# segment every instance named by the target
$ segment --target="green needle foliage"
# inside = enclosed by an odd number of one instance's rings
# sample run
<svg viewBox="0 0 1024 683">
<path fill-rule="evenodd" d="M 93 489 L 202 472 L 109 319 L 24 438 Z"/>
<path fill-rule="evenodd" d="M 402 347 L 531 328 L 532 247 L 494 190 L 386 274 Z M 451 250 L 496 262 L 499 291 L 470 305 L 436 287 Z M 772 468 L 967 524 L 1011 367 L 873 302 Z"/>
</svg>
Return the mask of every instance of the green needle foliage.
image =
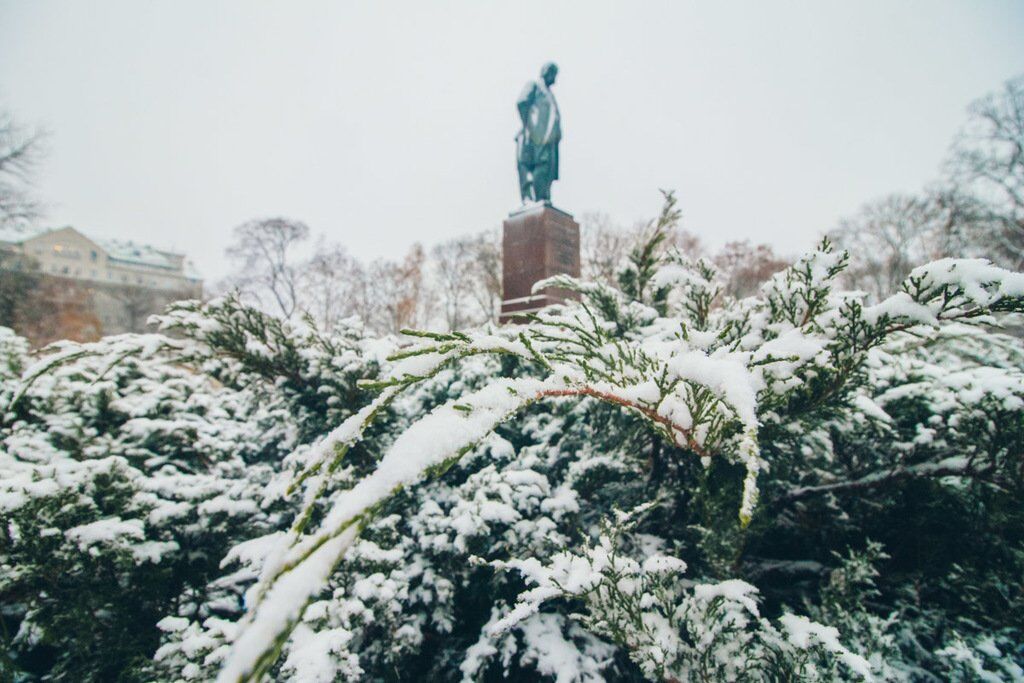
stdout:
<svg viewBox="0 0 1024 683">
<path fill-rule="evenodd" d="M 330 331 L 266 316 L 229 297 L 209 303 L 183 302 L 158 319 L 164 333 L 56 347 L 34 362 L 14 335 L 0 336 L 0 390 L 5 406 L 0 457 L 0 550 L 4 672 L 22 679 L 137 680 L 665 680 L 1013 680 L 1022 667 L 1024 515 L 1021 511 L 1024 429 L 1024 346 L 998 326 L 1024 311 L 1024 278 L 980 260 L 943 260 L 914 269 L 898 294 L 875 305 L 835 285 L 850 259 L 825 241 L 743 301 L 727 298 L 713 266 L 668 247 L 679 213 L 671 192 L 662 211 L 622 265 L 617 287 L 560 276 L 541 284 L 575 292 L 579 300 L 543 310 L 524 324 L 441 333 L 407 330 L 402 339 L 368 337 L 355 323 Z"/>
</svg>

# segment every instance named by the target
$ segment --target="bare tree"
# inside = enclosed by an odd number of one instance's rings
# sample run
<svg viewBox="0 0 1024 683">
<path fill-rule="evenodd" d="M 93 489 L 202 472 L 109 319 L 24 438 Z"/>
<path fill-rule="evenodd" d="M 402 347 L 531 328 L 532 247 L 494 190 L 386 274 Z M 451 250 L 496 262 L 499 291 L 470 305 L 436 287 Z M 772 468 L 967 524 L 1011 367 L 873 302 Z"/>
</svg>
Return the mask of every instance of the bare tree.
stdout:
<svg viewBox="0 0 1024 683">
<path fill-rule="evenodd" d="M 651 221 L 641 221 L 627 229 L 616 223 L 607 215 L 602 213 L 584 213 L 581 218 L 581 275 L 583 279 L 603 282 L 609 284 L 616 285 L 617 274 L 624 260 L 649 226 Z M 669 234 L 663 248 L 675 248 L 684 254 L 693 258 L 703 255 L 705 251 L 700 239 L 691 232 L 677 225 Z"/>
<path fill-rule="evenodd" d="M 841 221 L 840 226 L 829 234 L 830 240 L 850 253 L 850 266 L 844 274 L 848 286 L 864 290 L 877 299 L 893 294 L 915 265 L 950 254 L 956 243 L 955 231 L 961 220 L 959 212 L 963 210 L 962 200 L 946 195 L 937 193 L 921 197 L 909 195 L 894 194 L 864 205 L 853 217 Z"/>
<path fill-rule="evenodd" d="M 468 302 L 472 285 L 473 250 L 470 237 L 461 237 L 437 245 L 430 251 L 438 282 L 445 323 L 448 330 L 457 330 L 465 327 L 470 317 Z"/>
<path fill-rule="evenodd" d="M 480 322 L 497 320 L 502 298 L 502 252 L 501 233 L 497 230 L 490 230 L 478 234 L 472 241 L 472 263 L 473 285 L 470 290 L 470 298 L 476 302 L 480 315 Z"/>
<path fill-rule="evenodd" d="M 974 212 L 967 227 L 974 233 L 973 242 L 986 248 L 990 256 L 1013 268 L 1024 268 L 1024 74 L 1008 81 L 1002 91 L 977 100 L 970 107 L 969 123 L 955 144 L 949 165 L 950 177 L 962 194 L 974 195 L 984 210 Z"/>
<path fill-rule="evenodd" d="M 0 226 L 5 225 L 28 223 L 37 218 L 40 212 L 40 205 L 31 195 L 31 186 L 35 171 L 45 152 L 43 142 L 45 135 L 42 131 L 36 130 L 30 131 L 16 124 L 9 112 L 0 112 Z"/>
<path fill-rule="evenodd" d="M 343 319 L 355 315 L 366 316 L 365 296 L 366 276 L 363 266 L 339 244 L 327 244 L 321 236 L 317 242 L 313 256 L 302 267 L 301 308 L 323 327 L 330 328 Z"/>
<path fill-rule="evenodd" d="M 428 325 L 433 309 L 433 303 L 428 281 L 425 274 L 426 255 L 421 245 L 415 243 L 401 262 L 378 260 L 372 263 L 368 269 L 368 303 L 371 314 L 369 321 L 372 328 L 383 333 L 397 333 L 406 328 L 420 328 Z"/>
<path fill-rule="evenodd" d="M 788 266 L 790 262 L 776 254 L 771 246 L 767 244 L 752 245 L 748 240 L 728 242 L 712 259 L 724 280 L 723 293 L 734 298 L 742 298 L 755 294 L 762 283 L 772 275 Z"/>
<path fill-rule="evenodd" d="M 234 241 L 225 253 L 239 265 L 230 284 L 262 305 L 276 312 L 288 319 L 300 309 L 300 281 L 302 269 L 295 262 L 295 248 L 309 237 L 309 229 L 304 223 L 280 217 L 250 221 L 234 228 Z"/>
<path fill-rule="evenodd" d="M 501 299 L 501 249 L 495 230 L 474 235 L 464 236 L 435 246 L 431 251 L 432 263 L 438 285 L 445 323 L 450 331 L 496 319 Z"/>
<path fill-rule="evenodd" d="M 667 244 L 689 258 L 696 259 L 706 255 L 706 249 L 700 237 L 688 230 L 678 226 L 668 234 Z"/>
<path fill-rule="evenodd" d="M 591 212 L 581 215 L 581 275 L 583 279 L 603 282 L 609 284 L 615 284 L 616 273 L 635 241 L 636 237 L 635 231 L 628 231 L 613 221 L 607 214 Z"/>
</svg>

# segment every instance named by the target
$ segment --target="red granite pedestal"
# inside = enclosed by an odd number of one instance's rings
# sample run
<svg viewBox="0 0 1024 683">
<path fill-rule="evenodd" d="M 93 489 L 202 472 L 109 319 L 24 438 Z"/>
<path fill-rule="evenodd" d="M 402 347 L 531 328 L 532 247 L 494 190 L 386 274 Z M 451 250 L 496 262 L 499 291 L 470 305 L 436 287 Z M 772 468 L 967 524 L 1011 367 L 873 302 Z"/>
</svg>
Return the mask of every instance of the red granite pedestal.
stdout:
<svg viewBox="0 0 1024 683">
<path fill-rule="evenodd" d="M 546 288 L 533 294 L 531 290 L 534 283 L 557 274 L 566 274 L 576 277 L 580 276 L 580 237 L 579 226 L 570 214 L 547 204 L 538 204 L 524 207 L 510 214 L 503 224 L 503 298 L 499 322 L 514 322 L 524 314 L 534 312 L 553 303 L 578 298 L 576 293 L 556 288 Z"/>
</svg>

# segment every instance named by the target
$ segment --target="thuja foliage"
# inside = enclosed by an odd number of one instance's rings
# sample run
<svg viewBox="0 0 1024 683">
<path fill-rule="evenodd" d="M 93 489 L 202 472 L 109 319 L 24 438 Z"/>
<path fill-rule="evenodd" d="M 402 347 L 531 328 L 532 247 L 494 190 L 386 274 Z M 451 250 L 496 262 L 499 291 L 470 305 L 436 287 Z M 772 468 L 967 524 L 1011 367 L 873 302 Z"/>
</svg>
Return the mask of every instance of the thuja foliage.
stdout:
<svg viewBox="0 0 1024 683">
<path fill-rule="evenodd" d="M 1021 507 L 1024 431 L 1024 346 L 998 326 L 1024 310 L 1024 277 L 976 260 L 943 260 L 914 270 L 898 295 L 874 305 L 834 285 L 848 258 L 825 242 L 743 301 L 724 298 L 714 267 L 665 247 L 678 215 L 670 194 L 660 216 L 625 262 L 616 287 L 559 277 L 549 284 L 578 292 L 579 301 L 548 309 L 522 324 L 444 334 L 412 331 L 402 340 L 367 338 L 355 323 L 327 332 L 266 317 L 232 299 L 178 305 L 158 320 L 169 335 L 130 336 L 54 349 L 32 365 L 16 337 L 0 338 L 4 400 L 0 553 L 6 671 L 17 677 L 146 680 L 690 680 L 1012 680 L 1022 676 L 1024 517 Z"/>
<path fill-rule="evenodd" d="M 32 360 L 25 342 L 4 329 L 0 339 L 0 401 L 4 406 L 0 452 L 0 597 L 3 643 L 0 653 L 0 679 L 110 680 L 140 678 L 137 668 L 150 660 L 161 639 L 156 623 L 169 613 L 192 613 L 203 603 L 215 613 L 238 611 L 238 600 L 217 584 L 221 559 L 240 541 L 278 529 L 291 514 L 286 506 L 261 501 L 282 460 L 320 420 L 344 418 L 353 410 L 341 404 L 347 395 L 359 395 L 356 379 L 374 373 L 371 354 L 355 353 L 350 330 L 328 337 L 263 316 L 230 298 L 201 307 L 184 303 L 163 320 L 177 335 L 125 335 L 90 344 L 61 344 Z M 334 401 L 320 389 L 331 386 Z"/>
</svg>

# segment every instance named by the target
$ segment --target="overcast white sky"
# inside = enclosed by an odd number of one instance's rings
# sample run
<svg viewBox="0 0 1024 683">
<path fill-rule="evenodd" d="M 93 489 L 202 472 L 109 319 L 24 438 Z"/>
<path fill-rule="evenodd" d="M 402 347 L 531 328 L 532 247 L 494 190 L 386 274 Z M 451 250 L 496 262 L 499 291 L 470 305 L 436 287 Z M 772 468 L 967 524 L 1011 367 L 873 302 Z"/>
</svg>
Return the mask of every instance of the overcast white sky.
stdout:
<svg viewBox="0 0 1024 683">
<path fill-rule="evenodd" d="M 223 252 L 232 227 L 250 218 L 279 215 L 300 219 L 361 257 L 396 256 L 415 240 L 428 243 L 494 226 L 519 202 L 514 162 L 515 97 L 546 59 L 561 66 L 555 90 L 563 117 L 562 178 L 552 189 L 556 205 L 575 214 L 602 210 L 626 225 L 658 211 L 660 187 L 677 189 L 687 226 L 714 246 L 735 238 L 767 242 L 796 253 L 865 201 L 891 191 L 916 191 L 934 177 L 970 101 L 1024 70 L 1024 3 L 1018 1 L 736 2 L 259 2 L 183 1 L 65 2 L 0 0 L 0 101 L 25 123 L 44 125 L 53 133 L 38 192 L 51 205 L 47 223 L 186 250 L 209 279 L 226 274 Z"/>
</svg>

